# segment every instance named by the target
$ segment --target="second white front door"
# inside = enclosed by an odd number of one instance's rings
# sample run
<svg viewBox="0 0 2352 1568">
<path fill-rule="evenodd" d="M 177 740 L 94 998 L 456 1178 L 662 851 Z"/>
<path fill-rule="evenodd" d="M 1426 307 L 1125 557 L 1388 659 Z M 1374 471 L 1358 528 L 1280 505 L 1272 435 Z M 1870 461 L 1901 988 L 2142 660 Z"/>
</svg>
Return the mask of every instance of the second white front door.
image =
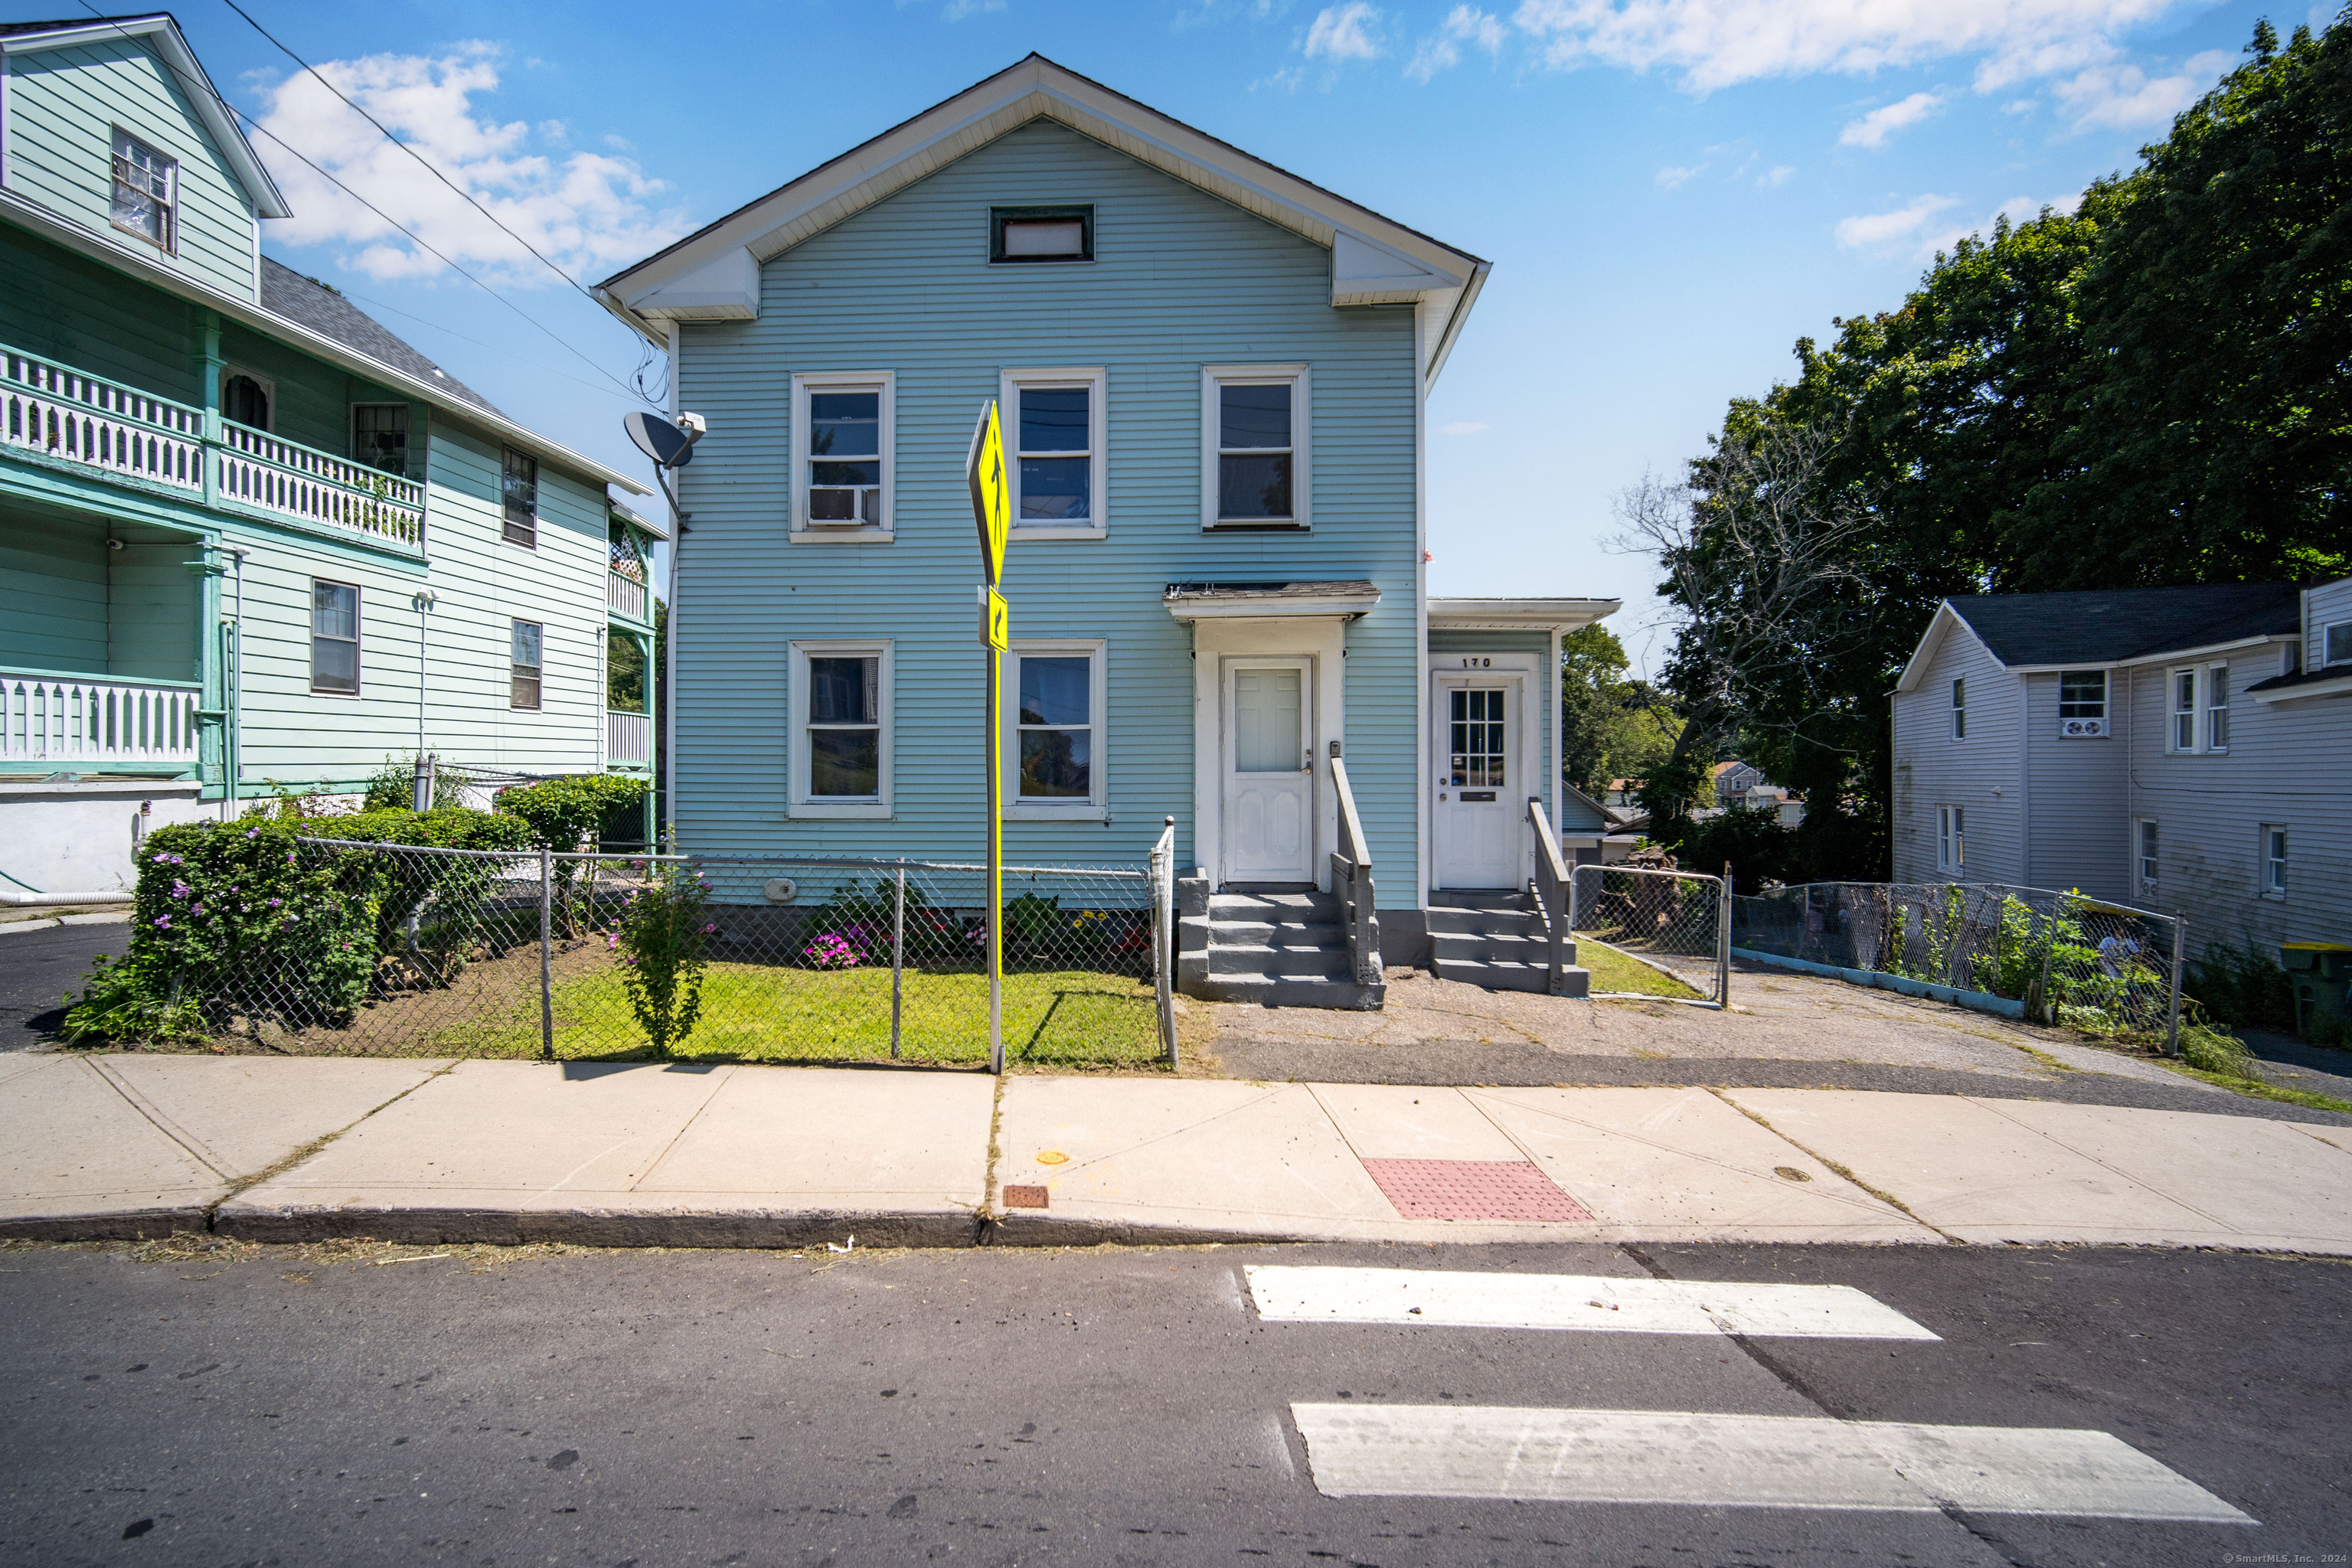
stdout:
<svg viewBox="0 0 2352 1568">
<path fill-rule="evenodd" d="M 1230 883 L 1300 883 L 1313 881 L 1314 810 L 1312 660 L 1303 658 L 1231 659 L 1225 670 L 1223 813 L 1223 881 Z"/>
<path fill-rule="evenodd" d="M 1433 806 L 1434 886 L 1450 889 L 1510 889 L 1521 885 L 1526 805 L 1518 787 L 1520 750 L 1519 679 L 1440 675 L 1435 681 L 1433 750 L 1436 771 Z"/>
</svg>

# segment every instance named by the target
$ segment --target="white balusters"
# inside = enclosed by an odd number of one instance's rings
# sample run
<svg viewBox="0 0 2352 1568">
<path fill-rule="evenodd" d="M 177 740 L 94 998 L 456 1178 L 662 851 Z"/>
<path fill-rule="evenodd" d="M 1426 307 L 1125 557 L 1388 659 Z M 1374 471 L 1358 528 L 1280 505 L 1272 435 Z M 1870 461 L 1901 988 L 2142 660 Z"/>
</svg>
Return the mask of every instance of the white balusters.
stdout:
<svg viewBox="0 0 2352 1568">
<path fill-rule="evenodd" d="M 152 682 L 0 670 L 0 761 L 41 761 L 61 767 L 116 763 L 195 763 L 198 753 L 196 714 L 200 705 L 200 689 L 192 684 Z"/>
<path fill-rule="evenodd" d="M 202 491 L 202 411 L 164 400 L 15 351 L 0 351 L 0 444 L 187 491 Z"/>
</svg>

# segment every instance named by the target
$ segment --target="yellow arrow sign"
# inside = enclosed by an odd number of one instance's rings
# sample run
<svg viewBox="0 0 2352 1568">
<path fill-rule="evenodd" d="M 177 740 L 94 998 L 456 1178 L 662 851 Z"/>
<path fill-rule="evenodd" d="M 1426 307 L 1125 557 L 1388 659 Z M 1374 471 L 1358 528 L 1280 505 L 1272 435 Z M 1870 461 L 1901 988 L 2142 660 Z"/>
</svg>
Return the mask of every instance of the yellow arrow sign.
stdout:
<svg viewBox="0 0 2352 1568">
<path fill-rule="evenodd" d="M 997 403 L 992 398 L 983 406 L 971 440 L 967 465 L 968 484 L 982 547 L 987 584 L 992 589 L 1000 583 L 1010 520 L 1009 485 Z"/>
<path fill-rule="evenodd" d="M 992 648 L 1002 652 L 1009 647 L 1009 605 L 1002 595 L 992 588 L 987 591 L 983 609 L 982 640 Z"/>
</svg>

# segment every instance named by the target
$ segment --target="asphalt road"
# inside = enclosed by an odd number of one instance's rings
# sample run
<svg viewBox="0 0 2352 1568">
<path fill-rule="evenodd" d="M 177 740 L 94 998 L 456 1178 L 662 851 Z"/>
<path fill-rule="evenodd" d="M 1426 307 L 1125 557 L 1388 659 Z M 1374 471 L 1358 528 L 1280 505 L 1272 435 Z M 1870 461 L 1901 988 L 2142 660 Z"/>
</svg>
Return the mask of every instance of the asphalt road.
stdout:
<svg viewBox="0 0 2352 1568">
<path fill-rule="evenodd" d="M 80 991 L 82 980 L 98 954 L 118 955 L 124 951 L 129 928 L 122 922 L 65 925 L 0 932 L 0 1053 L 53 1042 L 63 1016 L 63 997 Z"/>
<path fill-rule="evenodd" d="M 2215 1253 L 1969 1248 L 1263 1247 L 856 1255 L 584 1253 L 525 1258 L 480 1250 L 405 1262 L 328 1261 L 285 1248 L 140 1262 L 120 1251 L 22 1246 L 0 1252 L 0 1317 L 8 1324 L 0 1398 L 0 1563 L 752 1563 L 1257 1564 L 2152 1564 L 2341 1561 L 2352 1543 L 2346 1467 L 2352 1268 Z M 1406 1405 L 1695 1412 L 2105 1431 L 2259 1522 L 2159 1524 L 2096 1517 L 1322 1495 L 1293 1403 L 1372 1412 Z M 1851 1285 L 1942 1337 L 1934 1342 L 1261 1321 L 1242 1271 L 1251 1262 Z"/>
</svg>

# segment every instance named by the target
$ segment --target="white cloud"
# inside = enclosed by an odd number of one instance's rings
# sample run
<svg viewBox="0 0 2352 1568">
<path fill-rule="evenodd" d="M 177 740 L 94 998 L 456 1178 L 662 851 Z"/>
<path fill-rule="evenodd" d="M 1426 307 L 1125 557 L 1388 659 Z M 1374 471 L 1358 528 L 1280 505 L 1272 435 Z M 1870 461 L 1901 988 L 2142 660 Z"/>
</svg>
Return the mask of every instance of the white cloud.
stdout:
<svg viewBox="0 0 2352 1568">
<path fill-rule="evenodd" d="M 1881 214 L 1850 216 L 1839 222 L 1835 231 L 1838 245 L 1850 249 L 1885 251 L 1899 248 L 1912 240 L 1933 217 L 1958 203 L 1958 197 L 1929 195 L 1916 198 L 1906 206 Z"/>
<path fill-rule="evenodd" d="M 1306 72 L 1303 67 L 1292 67 L 1278 69 L 1248 84 L 1248 89 L 1254 92 L 1263 88 L 1272 90 L 1296 92 L 1304 80 Z"/>
<path fill-rule="evenodd" d="M 492 44 L 470 41 L 438 56 L 385 54 L 322 64 L 319 71 L 534 247 L 576 276 L 597 274 L 656 250 L 686 230 L 683 213 L 654 205 L 667 188 L 628 159 L 579 150 L 554 156 L 536 148 L 530 127 L 478 117 L 474 99 L 498 90 L 500 50 Z M 268 90 L 261 124 L 459 264 L 509 285 L 553 286 L 556 280 L 519 245 L 307 74 L 297 74 Z M 289 245 L 341 244 L 357 247 L 341 258 L 345 266 L 377 279 L 433 276 L 443 263 L 263 137 L 256 144 L 296 214 L 272 226 L 272 237 Z"/>
<path fill-rule="evenodd" d="M 2078 192 L 2046 201 L 2024 195 L 2014 196 L 2004 202 L 1979 225 L 1953 227 L 1921 239 L 1916 247 L 1916 258 L 1923 260 L 1940 253 L 1949 253 L 1962 238 L 1989 234 L 2002 217 L 2013 226 L 2037 218 L 2045 208 L 2065 215 L 2072 215 L 2080 205 L 2082 194 Z"/>
<path fill-rule="evenodd" d="M 2179 0 L 1522 0 L 1513 20 L 1538 47 L 1545 62 L 1563 68 L 1592 64 L 1680 69 L 1686 88 L 1701 92 L 1751 79 L 1823 71 L 1866 72 L 1954 56 L 1981 56 L 1975 84 L 1984 91 L 2012 80 L 2097 64 L 2113 56 L 2116 33 L 2177 9 Z"/>
<path fill-rule="evenodd" d="M 1927 118 L 1945 101 L 1939 93 L 1920 91 L 1874 110 L 1846 124 L 1840 132 L 1839 144 L 1874 149 L 1883 147 L 1890 135 Z"/>
<path fill-rule="evenodd" d="M 1509 34 L 1503 20 L 1471 5 L 1455 5 L 1436 33 L 1421 41 L 1404 74 L 1424 83 L 1438 72 L 1459 64 L 1462 44 L 1473 43 L 1491 55 L 1498 54 Z"/>
<path fill-rule="evenodd" d="M 1452 436 L 1468 436 L 1486 432 L 1491 427 L 1487 423 L 1479 421 L 1454 421 L 1443 425 L 1440 428 L 1442 434 Z"/>
<path fill-rule="evenodd" d="M 2097 66 L 2053 87 L 2054 95 L 2071 114 L 2074 129 L 2152 129 L 2168 125 L 2174 116 L 2195 101 L 2234 61 L 2235 57 L 2221 51 L 2208 51 L 2190 58 L 2180 74 L 2151 79 L 2137 66 Z"/>
<path fill-rule="evenodd" d="M 1783 185 L 1796 174 L 1796 168 L 1787 165 L 1777 165 L 1756 181 L 1759 189 L 1775 189 Z"/>
<path fill-rule="evenodd" d="M 1663 190 L 1673 191 L 1705 171 L 1707 165 L 1703 164 L 1693 166 L 1667 166 L 1660 168 L 1654 175 L 1655 184 Z"/>
<path fill-rule="evenodd" d="M 1349 0 L 1343 5 L 1326 7 L 1313 19 L 1303 49 L 1308 59 L 1326 58 L 1337 61 L 1377 59 L 1383 51 L 1376 37 L 1381 13 L 1367 0 Z"/>
<path fill-rule="evenodd" d="M 943 13 L 943 18 L 950 22 L 959 21 L 975 15 L 1003 11 L 1006 7 L 1007 0 L 950 0 Z"/>
</svg>

